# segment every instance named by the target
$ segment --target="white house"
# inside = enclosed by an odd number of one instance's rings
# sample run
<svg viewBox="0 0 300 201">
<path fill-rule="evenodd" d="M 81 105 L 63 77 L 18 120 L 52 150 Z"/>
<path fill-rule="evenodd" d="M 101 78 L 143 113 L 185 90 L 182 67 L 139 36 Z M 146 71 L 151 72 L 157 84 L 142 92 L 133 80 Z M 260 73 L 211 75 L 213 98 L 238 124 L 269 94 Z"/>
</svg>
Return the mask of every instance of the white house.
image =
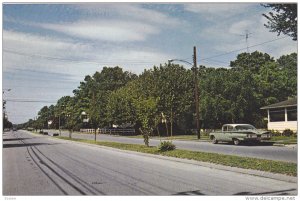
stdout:
<svg viewBox="0 0 300 201">
<path fill-rule="evenodd" d="M 277 103 L 260 108 L 266 110 L 267 110 L 268 116 L 268 130 L 272 130 L 283 131 L 286 129 L 291 129 L 289 130 L 297 131 L 297 98 L 289 98 L 288 100 Z"/>
</svg>

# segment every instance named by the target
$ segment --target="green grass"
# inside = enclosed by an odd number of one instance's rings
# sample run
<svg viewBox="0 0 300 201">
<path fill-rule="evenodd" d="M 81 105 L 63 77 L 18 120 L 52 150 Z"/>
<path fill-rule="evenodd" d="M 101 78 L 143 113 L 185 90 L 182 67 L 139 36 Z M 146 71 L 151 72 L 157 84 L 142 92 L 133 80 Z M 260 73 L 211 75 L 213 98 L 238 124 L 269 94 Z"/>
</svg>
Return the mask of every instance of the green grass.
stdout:
<svg viewBox="0 0 300 201">
<path fill-rule="evenodd" d="M 69 140 L 98 145 L 111 147 L 119 149 L 139 152 L 179 158 L 187 159 L 206 162 L 218 164 L 222 165 L 247 169 L 259 170 L 269 172 L 283 174 L 293 176 L 297 176 L 297 164 L 293 163 L 277 161 L 268 160 L 253 158 L 228 155 L 214 153 L 198 152 L 197 151 L 179 150 L 178 149 L 164 152 L 159 151 L 157 147 L 146 147 L 145 145 L 127 144 L 112 142 L 96 142 L 92 140 L 75 139 L 71 139 L 67 137 L 55 137 L 60 139 Z"/>
<path fill-rule="evenodd" d="M 297 137 L 291 136 L 292 137 L 282 136 L 272 136 L 270 140 L 268 141 L 274 142 L 280 144 L 297 144 Z"/>
</svg>

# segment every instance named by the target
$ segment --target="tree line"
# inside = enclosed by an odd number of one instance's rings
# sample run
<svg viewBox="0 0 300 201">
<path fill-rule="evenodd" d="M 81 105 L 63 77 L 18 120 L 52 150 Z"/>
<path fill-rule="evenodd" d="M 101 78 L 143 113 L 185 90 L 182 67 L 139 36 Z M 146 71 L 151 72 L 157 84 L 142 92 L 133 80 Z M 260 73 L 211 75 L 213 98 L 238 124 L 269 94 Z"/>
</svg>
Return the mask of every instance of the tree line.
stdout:
<svg viewBox="0 0 300 201">
<path fill-rule="evenodd" d="M 47 128 L 53 128 L 58 129 L 59 125 L 71 131 L 83 128 L 97 128 L 112 127 L 112 125 L 127 126 L 133 126 L 142 133 L 153 133 L 164 135 L 189 133 L 195 126 L 194 77 L 193 71 L 177 64 L 161 64 L 143 72 L 139 75 L 126 71 L 119 67 L 104 67 L 100 72 L 96 72 L 92 76 L 88 75 L 85 78 L 73 92 L 74 96 L 65 96 L 60 98 L 55 105 L 45 106 L 38 112 L 39 117 L 35 120 L 30 119 L 22 127 Z M 256 51 L 251 53 L 240 53 L 234 61 L 230 62 L 230 68 L 219 68 L 199 66 L 198 73 L 200 124 L 202 129 L 213 129 L 218 128 L 225 123 L 250 123 L 260 128 L 267 127 L 264 119 L 267 115 L 260 108 L 264 106 L 285 100 L 289 97 L 297 95 L 297 53 L 282 56 L 277 60 L 265 53 Z M 83 118 L 89 120 L 84 122 Z"/>
</svg>

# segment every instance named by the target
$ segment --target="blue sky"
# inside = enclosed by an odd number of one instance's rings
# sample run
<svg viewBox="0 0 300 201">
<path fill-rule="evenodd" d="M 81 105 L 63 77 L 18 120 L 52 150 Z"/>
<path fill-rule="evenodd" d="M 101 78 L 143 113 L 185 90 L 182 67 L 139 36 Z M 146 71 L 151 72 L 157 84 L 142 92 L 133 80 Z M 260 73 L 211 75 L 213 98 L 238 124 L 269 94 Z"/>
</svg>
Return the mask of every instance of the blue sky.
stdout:
<svg viewBox="0 0 300 201">
<path fill-rule="evenodd" d="M 248 42 L 250 53 L 256 50 L 268 53 L 275 58 L 282 55 L 297 52 L 297 43 L 289 37 L 279 36 L 275 33 L 271 33 L 262 25 L 267 22 L 261 14 L 270 11 L 257 3 L 191 3 L 187 4 L 177 3 L 94 3 L 86 4 L 3 4 L 3 89 L 11 88 L 13 90 L 4 92 L 3 99 L 12 100 L 7 102 L 7 113 L 10 120 L 14 123 L 21 123 L 35 117 L 41 106 L 54 104 L 61 96 L 72 95 L 72 90 L 77 88 L 86 75 L 91 75 L 96 71 L 101 71 L 103 66 L 119 66 L 128 71 L 139 74 L 155 65 L 166 63 L 168 59 L 174 58 L 183 59 L 192 62 L 193 46 L 197 47 L 198 52 L 197 56 L 198 64 L 210 67 L 228 67 L 230 62 L 236 58 L 237 54 L 247 51 L 246 46 L 245 33 L 251 33 Z M 251 46 L 273 40 L 265 44 L 252 47 Z"/>
</svg>

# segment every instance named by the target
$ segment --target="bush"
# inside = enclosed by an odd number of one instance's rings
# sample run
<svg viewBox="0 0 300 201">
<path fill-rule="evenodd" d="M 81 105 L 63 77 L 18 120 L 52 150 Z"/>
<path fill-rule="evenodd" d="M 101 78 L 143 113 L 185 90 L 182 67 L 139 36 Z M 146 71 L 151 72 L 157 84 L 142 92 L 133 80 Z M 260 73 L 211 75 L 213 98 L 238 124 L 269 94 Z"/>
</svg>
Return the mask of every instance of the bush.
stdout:
<svg viewBox="0 0 300 201">
<path fill-rule="evenodd" d="M 272 136 L 282 136 L 282 134 L 278 131 L 277 130 L 275 131 L 276 130 L 272 130 L 270 131 Z"/>
<path fill-rule="evenodd" d="M 162 142 L 161 142 L 158 148 L 160 151 L 165 152 L 163 151 L 168 151 L 175 150 L 176 148 L 176 146 L 170 141 L 164 141 Z"/>
<path fill-rule="evenodd" d="M 282 134 L 284 136 L 285 136 L 289 137 L 294 135 L 294 132 L 293 131 L 289 129 L 285 129 Z"/>
</svg>

